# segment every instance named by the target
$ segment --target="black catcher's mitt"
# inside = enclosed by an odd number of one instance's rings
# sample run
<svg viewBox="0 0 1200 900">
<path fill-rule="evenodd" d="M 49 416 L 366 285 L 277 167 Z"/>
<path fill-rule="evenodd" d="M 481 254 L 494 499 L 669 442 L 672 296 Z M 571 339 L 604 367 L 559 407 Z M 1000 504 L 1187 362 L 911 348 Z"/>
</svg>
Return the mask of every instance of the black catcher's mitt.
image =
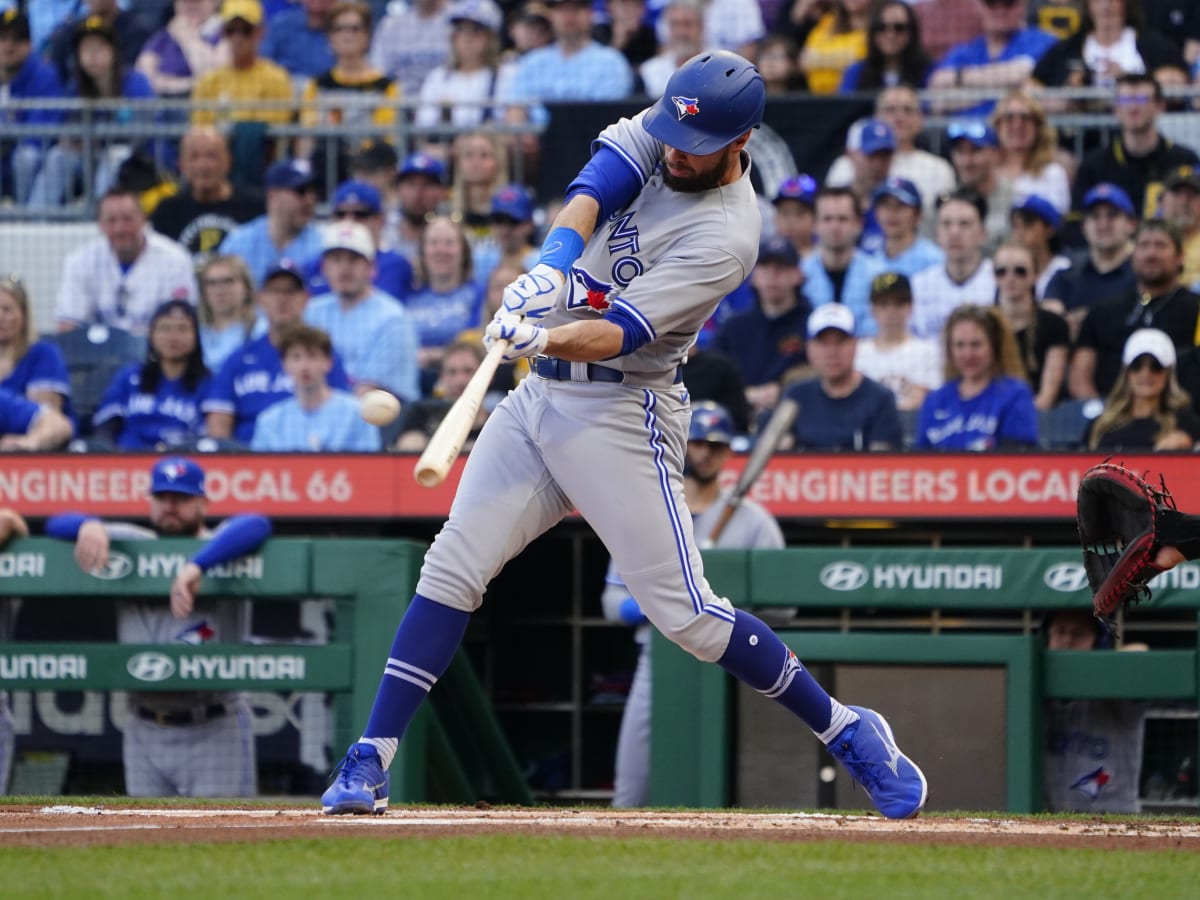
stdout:
<svg viewBox="0 0 1200 900">
<path fill-rule="evenodd" d="M 1178 546 L 1188 542 L 1195 518 L 1178 513 L 1173 497 L 1162 480 L 1158 489 L 1121 465 L 1106 462 L 1092 467 L 1083 476 L 1077 496 L 1077 523 L 1086 572 L 1093 595 L 1094 613 L 1102 617 L 1109 617 L 1123 604 L 1134 604 L 1150 598 L 1151 592 L 1146 583 L 1164 570 L 1153 563 L 1158 552 L 1164 546 Z"/>
</svg>

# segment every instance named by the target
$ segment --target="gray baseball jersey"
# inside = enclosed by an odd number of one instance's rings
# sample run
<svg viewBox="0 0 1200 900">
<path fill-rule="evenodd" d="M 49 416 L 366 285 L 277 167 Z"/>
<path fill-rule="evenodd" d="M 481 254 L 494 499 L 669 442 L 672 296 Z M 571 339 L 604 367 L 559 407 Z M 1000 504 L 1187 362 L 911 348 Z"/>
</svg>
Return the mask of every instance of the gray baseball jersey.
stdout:
<svg viewBox="0 0 1200 900">
<path fill-rule="evenodd" d="M 644 807 L 648 798 L 650 758 L 651 696 L 651 664 L 648 625 L 636 627 L 635 639 L 640 649 L 629 693 L 623 710 L 615 760 L 613 807 Z M 716 548 L 753 548 L 776 549 L 786 546 L 776 519 L 763 507 L 751 500 L 744 500 L 738 507 L 715 543 Z M 620 606 L 631 593 L 613 564 L 610 560 L 602 600 L 605 618 L 620 622 Z M 694 532 L 702 542 L 710 535 L 725 506 L 723 498 L 693 519 Z"/>
<path fill-rule="evenodd" d="M 148 691 L 128 693 L 130 712 L 123 732 L 123 756 L 127 794 L 134 796 L 252 796 L 256 791 L 256 762 L 250 709 L 244 696 L 234 692 L 194 691 L 190 692 Z M 117 604 L 117 630 L 120 643 L 163 643 L 240 642 L 249 634 L 249 604 L 243 600 L 228 598 L 198 598 L 191 614 L 182 620 L 174 617 L 165 596 L 162 600 L 124 601 Z M 127 522 L 104 522 L 105 531 L 113 540 L 144 540 L 157 538 L 156 532 Z M 187 724 L 159 724 L 145 716 L 203 711 L 222 706 L 224 713 Z M 206 529 L 200 537 L 212 537 Z"/>
<path fill-rule="evenodd" d="M 1044 759 L 1044 787 L 1048 809 L 1052 811 L 1107 812 L 1140 812 L 1139 786 L 1143 755 L 1145 702 L 1110 700 L 1071 700 L 1051 702 L 1047 705 L 1045 726 L 1047 738 Z"/>
<path fill-rule="evenodd" d="M 641 327 L 648 342 L 628 355 L 599 364 L 629 373 L 623 384 L 588 380 L 583 364 L 571 364 L 582 380 L 560 381 L 533 375 L 508 395 L 490 416 L 467 461 L 448 519 L 426 557 L 416 591 L 445 605 L 471 612 L 480 605 L 485 587 L 507 561 L 575 508 L 602 540 L 651 623 L 701 660 L 716 661 L 726 651 L 735 613 L 729 601 L 715 595 L 705 579 L 683 493 L 682 475 L 690 414 L 687 387 L 672 381 L 697 333 L 724 296 L 744 281 L 756 259 L 761 220 L 749 176 L 750 157 L 742 154 L 742 175 L 731 183 L 698 193 L 678 193 L 665 186 L 656 166 L 663 150 L 634 118 L 607 128 L 599 139 L 627 158 L 646 180 L 633 202 L 598 225 L 544 322 L 551 326 L 592 318 L 618 306 Z"/>
</svg>

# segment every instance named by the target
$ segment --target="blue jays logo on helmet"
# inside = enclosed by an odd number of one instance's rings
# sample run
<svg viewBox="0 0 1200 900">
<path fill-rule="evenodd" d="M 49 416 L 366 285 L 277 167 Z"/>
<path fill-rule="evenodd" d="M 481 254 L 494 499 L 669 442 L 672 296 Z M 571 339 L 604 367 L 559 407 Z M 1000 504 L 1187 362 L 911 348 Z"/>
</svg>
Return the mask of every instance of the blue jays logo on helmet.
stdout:
<svg viewBox="0 0 1200 900">
<path fill-rule="evenodd" d="M 585 305 L 598 312 L 603 312 L 611 306 L 609 298 L 613 288 L 612 284 L 598 280 L 585 270 L 574 267 L 571 271 L 572 283 L 572 293 L 570 305 L 575 307 Z"/>
<path fill-rule="evenodd" d="M 672 96 L 671 100 L 675 107 L 680 121 L 684 120 L 685 117 L 698 115 L 700 111 L 699 98 L 693 97 Z"/>
</svg>

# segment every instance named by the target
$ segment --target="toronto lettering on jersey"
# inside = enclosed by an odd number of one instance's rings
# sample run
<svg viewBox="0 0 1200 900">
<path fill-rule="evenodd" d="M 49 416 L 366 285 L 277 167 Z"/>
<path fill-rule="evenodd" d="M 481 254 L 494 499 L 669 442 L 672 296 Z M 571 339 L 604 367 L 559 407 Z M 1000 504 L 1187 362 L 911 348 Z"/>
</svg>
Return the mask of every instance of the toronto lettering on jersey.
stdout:
<svg viewBox="0 0 1200 900">
<path fill-rule="evenodd" d="M 88 676 L 87 656 L 75 654 L 0 654 L 0 680 L 58 680 L 62 679 L 83 680 Z"/>
</svg>

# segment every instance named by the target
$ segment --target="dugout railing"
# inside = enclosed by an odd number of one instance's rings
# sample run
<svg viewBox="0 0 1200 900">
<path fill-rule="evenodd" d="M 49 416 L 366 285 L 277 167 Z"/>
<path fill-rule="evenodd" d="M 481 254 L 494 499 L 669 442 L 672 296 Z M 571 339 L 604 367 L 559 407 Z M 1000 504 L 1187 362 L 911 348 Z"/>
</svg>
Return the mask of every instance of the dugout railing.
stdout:
<svg viewBox="0 0 1200 900">
<path fill-rule="evenodd" d="M 1200 661 L 1195 642 L 1200 594 L 1200 563 L 1187 563 L 1157 578 L 1153 600 L 1125 616 L 1126 632 L 1139 620 L 1171 611 L 1175 619 L 1164 643 L 1182 645 L 1134 652 L 1048 652 L 1038 626 L 1046 609 L 1090 608 L 1090 595 L 1077 548 L 999 549 L 971 548 L 823 548 L 705 552 L 706 575 L 718 593 L 760 610 L 787 610 L 791 621 L 778 629 L 786 644 L 810 667 L 868 667 L 892 713 L 904 749 L 928 767 L 934 797 L 938 791 L 938 766 L 978 766 L 978 771 L 955 774 L 1003 783 L 1002 807 L 1013 813 L 1042 810 L 1043 703 L 1051 699 L 1114 699 L 1172 701 L 1193 710 L 1200 699 Z M 735 805 L 737 719 L 750 714 L 761 698 L 744 698 L 721 668 L 701 663 L 656 633 L 652 636 L 653 696 L 650 804 L 668 806 L 715 807 Z M 997 733 L 1001 747 L 972 748 L 964 725 L 904 692 L 906 670 L 930 669 L 949 683 L 974 670 L 993 670 L 1000 685 Z M 1189 757 L 1200 755 L 1200 730 L 1190 724 Z"/>
<path fill-rule="evenodd" d="M 12 691 L 229 690 L 331 692 L 335 698 L 334 759 L 355 739 L 367 718 L 395 630 L 413 592 L 425 546 L 412 541 L 349 539 L 272 539 L 259 552 L 209 572 L 201 595 L 259 600 L 333 599 L 337 604 L 332 639 L 328 644 L 142 644 L 14 642 L 0 645 L 0 689 Z M 434 798 L 457 802 L 474 802 L 482 798 L 529 805 L 533 799 L 469 662 L 460 654 L 440 681 L 435 701 L 415 718 L 391 768 L 391 796 L 395 802 L 416 802 Z M 0 551 L 0 601 L 19 598 L 28 604 L 50 597 L 85 597 L 100 602 L 127 599 L 166 599 L 172 578 L 197 547 L 196 541 L 181 539 L 113 543 L 106 570 L 93 575 L 79 570 L 71 545 L 44 538 L 15 540 Z"/>
</svg>

